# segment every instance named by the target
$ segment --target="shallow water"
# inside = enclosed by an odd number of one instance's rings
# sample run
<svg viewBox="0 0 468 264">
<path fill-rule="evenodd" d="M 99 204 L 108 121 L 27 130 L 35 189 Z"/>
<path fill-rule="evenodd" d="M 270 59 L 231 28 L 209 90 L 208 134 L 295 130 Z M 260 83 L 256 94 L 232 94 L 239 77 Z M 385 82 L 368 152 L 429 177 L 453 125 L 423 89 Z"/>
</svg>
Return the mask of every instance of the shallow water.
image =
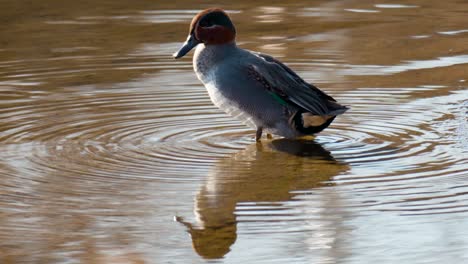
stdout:
<svg viewBox="0 0 468 264">
<path fill-rule="evenodd" d="M 198 5 L 188 1 L 65 1 L 10 1 L 2 1 L 0 32 L 0 263 L 204 263 L 299 263 L 465 263 L 468 258 L 468 27 L 466 17 L 466 1 L 328 1 L 238 1 Z M 190 18 L 200 10 L 214 5 L 221 6 L 229 11 L 238 29 L 238 42 L 241 47 L 271 54 L 281 59 L 308 81 L 313 82 L 342 103 L 352 108 L 312 141 L 275 139 L 254 144 L 253 131 L 216 109 L 192 71 L 190 57 L 175 61 L 170 56 L 185 39 Z"/>
</svg>

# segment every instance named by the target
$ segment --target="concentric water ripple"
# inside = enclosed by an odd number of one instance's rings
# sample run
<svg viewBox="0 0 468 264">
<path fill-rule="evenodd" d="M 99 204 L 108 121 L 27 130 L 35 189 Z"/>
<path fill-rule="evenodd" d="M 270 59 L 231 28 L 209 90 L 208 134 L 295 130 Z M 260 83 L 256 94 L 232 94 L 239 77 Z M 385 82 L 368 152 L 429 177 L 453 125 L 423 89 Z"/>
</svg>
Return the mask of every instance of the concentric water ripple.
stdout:
<svg viewBox="0 0 468 264">
<path fill-rule="evenodd" d="M 13 79 L 21 72 L 26 82 L 36 82 L 26 85 L 5 81 L 2 85 L 4 99 L 1 113 L 3 122 L 9 124 L 2 130 L 1 139 L 11 148 L 18 148 L 23 144 L 29 145 L 35 170 L 60 171 L 66 166 L 68 171 L 77 174 L 85 174 L 90 160 L 102 176 L 112 174 L 118 167 L 126 172 L 121 177 L 158 177 L 175 180 L 197 179 L 183 176 L 197 172 L 201 174 L 223 158 L 244 149 L 253 142 L 253 133 L 248 128 L 226 116 L 211 105 L 205 91 L 188 71 L 167 70 L 173 61 L 157 62 L 166 70 L 132 82 L 120 84 L 110 90 L 87 86 L 68 87 L 65 94 L 55 95 L 35 89 L 45 79 L 51 81 L 53 75 L 62 76 L 66 73 L 52 68 L 35 72 L 31 68 L 28 72 L 18 69 L 27 62 L 15 62 L 11 65 L 16 73 L 5 74 L 4 79 Z M 389 184 L 395 189 L 407 189 L 419 181 L 449 181 L 466 175 L 466 146 L 463 128 L 466 121 L 466 91 L 461 91 L 453 94 L 395 104 L 391 101 L 397 99 L 404 102 L 406 96 L 401 89 L 387 89 L 384 95 L 377 89 L 360 89 L 336 95 L 340 101 L 351 102 L 353 109 L 348 115 L 339 118 L 332 127 L 319 135 L 315 141 L 329 151 L 334 159 L 351 167 L 350 171 L 339 173 L 330 179 L 339 184 L 352 184 L 351 192 L 357 188 L 387 193 Z M 98 64 L 99 57 L 88 63 L 84 63 L 77 72 L 93 71 L 97 66 L 100 70 L 126 68 L 125 64 Z M 171 83 L 168 79 L 175 75 L 179 76 L 178 83 Z M 152 67 L 145 61 L 142 67 Z M 133 61 L 127 65 L 137 66 Z M 432 88 L 422 87 L 426 91 Z M 413 91 L 407 90 L 408 95 Z"/>
<path fill-rule="evenodd" d="M 48 170 L 62 170 L 63 163 L 58 162 L 50 163 L 49 158 L 60 159 L 75 173 L 84 173 L 91 159 L 100 169 L 100 173 L 106 174 L 106 167 L 113 172 L 117 168 L 125 168 L 133 176 L 149 175 L 153 177 L 164 177 L 172 173 L 180 177 L 183 170 L 192 171 L 198 168 L 205 169 L 219 157 L 243 148 L 247 144 L 251 143 L 252 137 L 247 128 L 228 118 L 212 106 L 203 88 L 194 84 L 194 77 L 183 71 L 177 87 L 164 80 L 179 72 L 167 71 L 153 77 L 119 85 L 111 90 L 98 90 L 94 87 L 84 86 L 69 87 L 66 94 L 60 96 L 24 91 L 16 91 L 15 86 L 7 83 L 4 90 L 10 90 L 2 115 L 4 122 L 14 121 L 12 127 L 7 127 L 1 134 L 3 142 L 14 144 L 33 141 L 44 142 L 35 147 L 42 149 L 46 147 L 46 153 L 32 150 L 34 164 Z M 93 63 L 81 66 L 80 72 L 92 71 L 97 65 Z M 152 88 L 163 83 L 167 86 L 156 90 Z M 179 82 L 187 78 L 186 86 L 181 87 Z M 114 63 L 108 67 L 119 68 L 124 66 Z M 63 72 L 50 72 L 49 75 L 62 75 Z M 40 77 L 36 74 L 30 74 L 34 80 Z M 103 69 L 102 63 L 98 68 Z"/>
</svg>

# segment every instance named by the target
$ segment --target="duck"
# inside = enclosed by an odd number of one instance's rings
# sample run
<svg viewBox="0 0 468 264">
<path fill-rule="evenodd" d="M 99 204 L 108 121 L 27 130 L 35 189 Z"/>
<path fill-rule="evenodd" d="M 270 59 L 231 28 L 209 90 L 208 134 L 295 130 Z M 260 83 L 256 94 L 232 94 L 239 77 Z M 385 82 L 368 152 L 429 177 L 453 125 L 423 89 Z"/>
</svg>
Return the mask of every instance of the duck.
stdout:
<svg viewBox="0 0 468 264">
<path fill-rule="evenodd" d="M 267 132 L 267 137 L 272 138 L 271 134 L 290 139 L 306 137 L 320 132 L 329 126 L 336 117 L 346 112 L 350 108 L 340 104 L 333 98 L 315 86 L 305 81 L 291 69 L 283 63 L 269 55 L 244 49 L 237 46 L 236 41 L 236 29 L 231 19 L 225 11 L 220 8 L 209 8 L 198 13 L 191 21 L 187 38 L 178 51 L 173 54 L 174 59 L 182 58 L 194 48 L 193 65 L 195 74 L 205 87 L 213 104 L 231 116 L 238 119 L 255 130 L 255 141 L 260 142 L 263 132 Z"/>
</svg>

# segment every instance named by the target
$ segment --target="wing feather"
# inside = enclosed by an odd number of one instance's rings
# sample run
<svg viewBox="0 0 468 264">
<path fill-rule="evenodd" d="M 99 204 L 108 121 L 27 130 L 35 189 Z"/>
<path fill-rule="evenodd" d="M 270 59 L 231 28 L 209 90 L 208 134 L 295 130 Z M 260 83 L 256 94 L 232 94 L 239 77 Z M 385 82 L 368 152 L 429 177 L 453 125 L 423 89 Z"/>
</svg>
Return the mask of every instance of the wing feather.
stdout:
<svg viewBox="0 0 468 264">
<path fill-rule="evenodd" d="M 265 63 L 265 65 L 250 65 L 251 70 L 255 71 L 256 78 L 261 80 L 265 87 L 286 101 L 291 102 L 308 112 L 318 115 L 341 114 L 345 112 L 348 108 L 337 103 L 335 99 L 325 93 L 316 87 L 306 82 L 288 67 L 271 56 L 259 53 L 251 52 L 256 56 L 262 59 Z"/>
</svg>

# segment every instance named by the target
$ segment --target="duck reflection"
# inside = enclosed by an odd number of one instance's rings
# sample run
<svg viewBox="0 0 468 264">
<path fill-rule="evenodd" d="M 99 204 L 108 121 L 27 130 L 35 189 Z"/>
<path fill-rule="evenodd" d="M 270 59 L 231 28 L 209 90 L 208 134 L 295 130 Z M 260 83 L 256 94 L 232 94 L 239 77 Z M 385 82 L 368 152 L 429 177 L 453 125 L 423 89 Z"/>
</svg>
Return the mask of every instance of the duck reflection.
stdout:
<svg viewBox="0 0 468 264">
<path fill-rule="evenodd" d="M 289 200 L 295 195 L 290 192 L 297 190 L 304 190 L 324 186 L 326 182 L 339 173 L 347 170 L 347 165 L 334 160 L 330 152 L 314 141 L 306 140 L 295 140 L 281 139 L 268 142 L 254 144 L 228 158 L 219 161 L 208 176 L 207 181 L 196 196 L 195 205 L 195 223 L 191 223 L 180 217 L 176 219 L 187 227 L 192 239 L 194 249 L 201 256 L 207 259 L 221 258 L 230 251 L 231 245 L 237 240 L 237 222 L 235 213 L 236 205 L 240 202 L 276 202 Z"/>
</svg>

